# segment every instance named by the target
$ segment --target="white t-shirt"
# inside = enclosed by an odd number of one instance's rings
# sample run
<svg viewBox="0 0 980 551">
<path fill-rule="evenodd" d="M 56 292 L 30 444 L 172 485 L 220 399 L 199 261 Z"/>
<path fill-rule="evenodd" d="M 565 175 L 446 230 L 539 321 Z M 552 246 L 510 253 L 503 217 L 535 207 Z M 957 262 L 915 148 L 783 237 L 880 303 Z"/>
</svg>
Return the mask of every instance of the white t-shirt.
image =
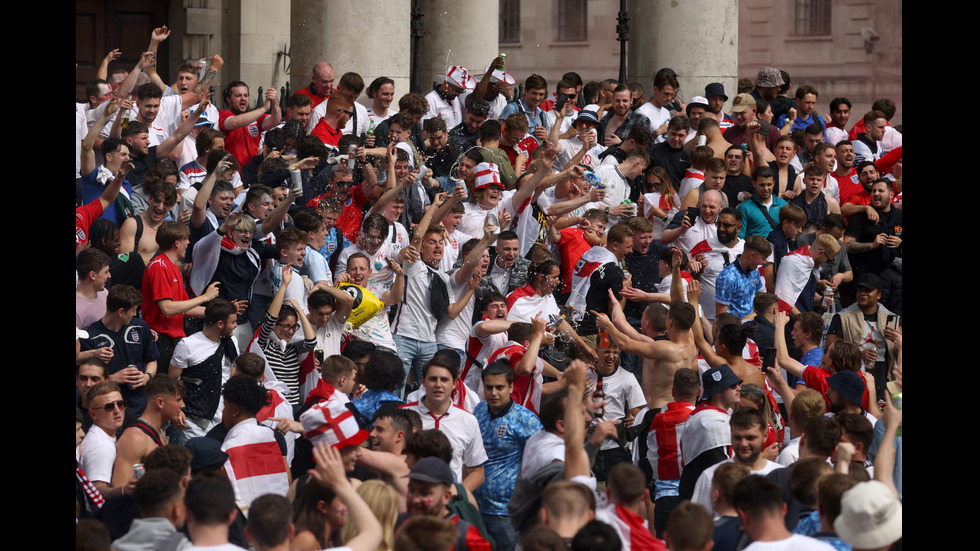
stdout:
<svg viewBox="0 0 980 551">
<path fill-rule="evenodd" d="M 471 295 L 465 306 L 455 319 L 451 319 L 447 316 L 438 322 L 435 333 L 436 343 L 465 351 L 471 327 L 471 322 L 475 305 L 475 295 Z M 449 274 L 447 285 L 450 301 L 454 303 L 463 299 L 469 288 L 469 279 L 465 280 L 461 283 L 456 283 L 456 273 Z"/>
<path fill-rule="evenodd" d="M 450 466 L 460 482 L 463 478 L 463 466 L 474 468 L 483 465 L 488 459 L 484 446 L 479 424 L 474 415 L 455 405 L 451 406 L 447 412 L 441 416 L 436 416 L 425 406 L 423 401 L 407 403 L 404 408 L 418 411 L 422 419 L 422 426 L 424 430 L 438 429 L 447 436 L 452 445 L 453 451 L 453 457 Z"/>
<path fill-rule="evenodd" d="M 630 197 L 631 187 L 626 179 L 620 172 L 617 165 L 604 163 L 598 167 L 595 171 L 596 176 L 600 178 L 605 186 L 605 196 L 602 202 L 605 206 L 613 207 L 617 206 Z M 606 227 L 607 231 L 621 219 L 617 216 L 609 215 Z"/>
<path fill-rule="evenodd" d="M 79 450 L 81 467 L 91 482 L 99 481 L 107 483 L 111 482 L 114 463 L 116 456 L 116 440 L 114 435 L 110 435 L 98 426 L 93 424 L 88 432 L 82 440 Z"/>
<path fill-rule="evenodd" d="M 834 547 L 826 543 L 813 538 L 797 534 L 793 534 L 788 538 L 776 541 L 760 542 L 754 542 L 746 547 L 743 551 L 832 551 Z"/>
<path fill-rule="evenodd" d="M 355 111 L 357 120 L 357 136 L 366 135 L 370 122 L 370 118 L 366 107 L 355 101 L 353 109 Z M 320 119 L 326 115 L 327 101 L 323 101 L 313 109 L 307 127 L 307 134 L 311 134 L 317 125 Z M 350 135 L 355 131 L 354 124 L 354 117 L 350 117 L 342 132 L 343 135 Z M 375 120 L 375 127 L 381 121 Z M 343 150 L 342 154 L 348 153 Z"/>
<path fill-rule="evenodd" d="M 611 420 L 621 420 L 626 418 L 628 409 L 645 406 L 647 401 L 640 385 L 635 376 L 627 370 L 617 367 L 612 374 L 603 375 L 603 392 L 605 396 L 604 419 Z M 617 449 L 618 445 L 614 440 L 607 439 L 602 443 L 601 450 Z M 598 377 L 596 372 L 591 369 L 586 373 L 587 381 L 591 381 L 593 388 Z"/>
<path fill-rule="evenodd" d="M 429 106 L 428 112 L 421 119 L 422 124 L 430 118 L 439 117 L 443 119 L 446 123 L 448 131 L 452 129 L 461 123 L 463 119 L 464 106 L 459 96 L 450 102 L 442 98 L 438 91 L 432 89 L 425 97 Z"/>
<path fill-rule="evenodd" d="M 663 107 L 658 108 L 648 101 L 638 108 L 636 112 L 645 116 L 650 120 L 650 131 L 656 133 L 657 129 L 670 119 L 670 111 Z M 659 143 L 665 141 L 666 137 L 666 133 L 657 137 L 654 143 Z"/>
<path fill-rule="evenodd" d="M 215 353 L 220 343 L 212 341 L 201 331 L 180 340 L 175 348 L 171 362 L 171 366 L 181 369 L 202 363 Z M 222 385 L 230 378 L 231 368 L 235 364 L 224 355 L 222 363 L 221 381 Z M 223 397 L 221 397 L 215 414 L 216 422 L 220 422 L 223 406 Z M 241 351 L 236 339 L 232 338 L 237 353 Z"/>
<path fill-rule="evenodd" d="M 368 256 L 370 260 L 370 268 L 371 272 L 366 283 L 368 287 L 382 288 L 386 291 L 391 289 L 395 279 L 395 274 L 388 267 L 386 260 L 389 256 L 397 261 L 397 256 L 389 237 L 382 244 L 376 253 L 372 255 L 368 251 L 360 249 L 355 243 L 347 247 L 339 254 L 336 269 L 335 278 L 346 272 L 348 259 L 352 254 L 360 252 Z M 380 300 L 381 295 L 376 293 Z"/>
<path fill-rule="evenodd" d="M 714 513 L 711 503 L 711 484 L 714 473 L 721 464 L 728 462 L 733 462 L 733 459 L 727 459 L 704 470 L 698 479 L 692 496 L 691 501 L 703 505 L 709 512 Z M 765 475 L 772 471 L 783 467 L 781 464 L 766 460 L 764 467 L 757 471 L 753 470 L 750 474 L 759 475 Z"/>
<path fill-rule="evenodd" d="M 392 326 L 392 332 L 397 335 L 425 342 L 436 342 L 435 329 L 438 321 L 431 311 L 430 298 L 430 276 L 440 277 L 446 282 L 446 286 L 449 291 L 449 303 L 454 299 L 446 274 L 435 269 L 430 270 L 423 261 L 419 260 L 414 262 L 403 264 L 405 275 L 405 293 Z"/>
<path fill-rule="evenodd" d="M 443 257 L 439 266 L 439 270 L 448 273 L 453 267 L 459 256 L 462 246 L 474 237 L 463 233 L 457 229 L 450 235 L 448 240 L 444 242 Z"/>
</svg>

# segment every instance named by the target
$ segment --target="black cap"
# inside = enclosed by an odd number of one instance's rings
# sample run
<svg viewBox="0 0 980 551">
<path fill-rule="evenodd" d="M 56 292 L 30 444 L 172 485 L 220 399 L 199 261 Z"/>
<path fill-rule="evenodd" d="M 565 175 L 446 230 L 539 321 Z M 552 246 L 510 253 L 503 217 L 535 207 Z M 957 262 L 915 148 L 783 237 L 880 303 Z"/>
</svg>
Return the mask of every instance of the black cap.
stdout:
<svg viewBox="0 0 980 551">
<path fill-rule="evenodd" d="M 857 287 L 864 287 L 868 289 L 875 290 L 881 290 L 881 282 L 880 278 L 876 275 L 872 273 L 866 273 L 860 277 L 857 283 Z"/>
<path fill-rule="evenodd" d="M 710 98 L 713 96 L 723 96 L 726 102 L 729 99 L 725 92 L 723 84 L 715 82 L 716 83 L 709 83 L 705 88 L 705 97 Z"/>
<path fill-rule="evenodd" d="M 405 477 L 429 483 L 435 483 L 450 486 L 454 485 L 454 478 L 453 473 L 448 464 L 442 460 L 436 457 L 426 457 L 415 463 L 410 472 Z"/>
<path fill-rule="evenodd" d="M 185 445 L 192 454 L 191 469 L 193 473 L 202 470 L 216 470 L 222 467 L 228 459 L 227 453 L 221 450 L 222 441 L 207 437 L 196 437 L 188 440 Z"/>
<path fill-rule="evenodd" d="M 848 401 L 858 404 L 863 404 L 864 391 L 866 387 L 862 376 L 855 372 L 843 370 L 838 372 L 827 379 L 828 385 Z"/>
<path fill-rule="evenodd" d="M 702 399 L 707 400 L 713 396 L 724 391 L 733 385 L 741 383 L 742 379 L 737 376 L 727 364 L 722 364 L 705 372 L 702 377 Z"/>
</svg>

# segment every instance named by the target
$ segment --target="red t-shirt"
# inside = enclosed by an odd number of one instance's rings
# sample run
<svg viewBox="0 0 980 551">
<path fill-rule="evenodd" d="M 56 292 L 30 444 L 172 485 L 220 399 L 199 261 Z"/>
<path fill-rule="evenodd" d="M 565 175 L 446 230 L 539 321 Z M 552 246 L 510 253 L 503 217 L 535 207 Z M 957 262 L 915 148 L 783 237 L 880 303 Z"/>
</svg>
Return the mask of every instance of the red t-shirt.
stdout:
<svg viewBox="0 0 980 551">
<path fill-rule="evenodd" d="M 363 183 L 352 188 L 350 197 L 343 206 L 343 212 L 338 218 L 335 224 L 349 241 L 353 242 L 360 233 L 363 220 L 363 206 L 368 201 L 362 190 Z M 329 192 L 312 199 L 307 203 L 307 206 L 316 209 L 321 200 L 328 196 Z"/>
<path fill-rule="evenodd" d="M 88 232 L 91 224 L 102 215 L 103 211 L 101 200 L 96 200 L 76 208 L 76 252 L 80 245 L 87 243 L 89 240 Z"/>
<path fill-rule="evenodd" d="M 299 90 L 295 93 L 302 94 L 310 97 L 312 104 L 313 109 L 322 102 L 326 100 L 330 96 L 321 96 L 311 89 L 311 86 Z"/>
<path fill-rule="evenodd" d="M 327 146 L 336 149 L 338 148 L 340 138 L 342 137 L 342 129 L 336 130 L 327 123 L 325 119 L 321 118 L 310 134 L 317 137 Z"/>
<path fill-rule="evenodd" d="M 183 279 L 179 270 L 166 255 L 160 254 L 147 267 L 143 274 L 142 287 L 143 302 L 142 309 L 143 318 L 150 327 L 160 333 L 176 338 L 181 338 L 185 336 L 183 325 L 184 314 L 179 314 L 168 317 L 163 314 L 158 305 L 157 301 L 164 299 L 169 299 L 175 302 L 185 301 L 189 299 L 183 284 Z"/>
<path fill-rule="evenodd" d="M 816 366 L 805 366 L 802 374 L 802 378 L 807 387 L 819 391 L 824 397 L 826 403 L 829 411 L 830 402 L 827 396 L 827 391 L 830 387 L 826 380 L 834 374 L 829 371 Z M 869 396 L 866 382 L 862 400 L 862 405 L 866 410 L 869 409 Z"/>
<path fill-rule="evenodd" d="M 244 166 L 250 159 L 258 153 L 261 134 L 261 126 L 268 114 L 264 114 L 256 121 L 246 126 L 230 130 L 226 129 L 225 123 L 227 119 L 236 116 L 231 110 L 220 110 L 219 115 L 219 130 L 225 135 L 225 150 L 233 155 L 240 165 Z"/>
<path fill-rule="evenodd" d="M 561 240 L 558 246 L 561 258 L 562 268 L 562 277 L 564 282 L 568 282 L 569 286 L 572 279 L 572 273 L 576 265 L 586 251 L 590 250 L 592 246 L 585 240 L 583 230 L 576 227 L 570 227 L 560 230 Z"/>
</svg>

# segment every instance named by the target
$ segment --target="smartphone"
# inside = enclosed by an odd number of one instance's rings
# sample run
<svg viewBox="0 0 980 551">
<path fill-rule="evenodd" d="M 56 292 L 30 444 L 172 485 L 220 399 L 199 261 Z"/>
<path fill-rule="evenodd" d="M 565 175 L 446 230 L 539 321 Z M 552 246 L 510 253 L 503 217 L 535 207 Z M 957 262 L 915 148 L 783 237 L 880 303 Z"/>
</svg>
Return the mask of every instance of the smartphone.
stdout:
<svg viewBox="0 0 980 551">
<path fill-rule="evenodd" d="M 775 366 L 776 354 L 776 348 L 772 347 L 765 348 L 763 355 L 763 360 L 762 367 L 764 371 Z"/>
<path fill-rule="evenodd" d="M 563 109 L 568 101 L 568 95 L 564 93 L 559 93 L 555 100 L 553 108 L 555 111 L 559 111 Z"/>
<path fill-rule="evenodd" d="M 690 221 L 692 226 L 696 223 L 699 215 L 699 211 L 698 207 L 688 207 L 687 212 L 687 216 Z"/>
<path fill-rule="evenodd" d="M 886 327 L 893 329 L 897 331 L 898 327 L 898 316 L 894 314 L 890 314 L 886 316 Z"/>
</svg>

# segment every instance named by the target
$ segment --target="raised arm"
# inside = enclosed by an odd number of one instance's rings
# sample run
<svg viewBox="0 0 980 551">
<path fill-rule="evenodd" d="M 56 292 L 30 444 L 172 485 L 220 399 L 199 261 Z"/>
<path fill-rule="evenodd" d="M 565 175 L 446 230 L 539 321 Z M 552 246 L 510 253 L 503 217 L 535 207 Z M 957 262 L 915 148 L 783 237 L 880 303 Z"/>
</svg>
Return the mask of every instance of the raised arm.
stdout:
<svg viewBox="0 0 980 551">
<path fill-rule="evenodd" d="M 181 122 L 172 134 L 157 147 L 157 157 L 160 159 L 167 158 L 177 145 L 182 143 L 184 139 L 194 127 L 208 105 L 209 105 L 208 94 L 204 94 L 197 108 L 191 115 Z"/>
<path fill-rule="evenodd" d="M 294 309 L 300 321 L 304 334 L 304 339 L 308 341 L 316 338 L 315 328 L 314 327 L 309 320 L 307 316 L 303 311 L 302 306 L 293 298 L 286 299 Z"/>
<path fill-rule="evenodd" d="M 774 321 L 775 331 L 774 338 L 777 355 L 776 359 L 778 366 L 796 377 L 801 377 L 805 366 L 791 357 L 788 352 L 785 335 L 785 329 L 789 318 L 787 314 L 781 311 L 776 313 Z"/>
<path fill-rule="evenodd" d="M 335 286 L 326 285 L 326 282 L 317 283 L 317 288 L 325 291 L 334 297 L 336 307 L 331 319 L 336 319 L 341 323 L 345 323 L 349 317 L 352 311 L 354 300 L 352 296 Z M 398 283 L 397 277 L 395 285 L 399 284 Z M 338 283 L 341 281 L 338 278 Z M 348 274 L 341 274 L 343 276 Z"/>
<path fill-rule="evenodd" d="M 516 375 L 524 376 L 531 375 L 534 370 L 543 338 L 547 322 L 538 312 L 531 321 L 532 329 L 532 334 L 527 349 L 518 364 L 514 366 L 514 371 Z"/>
<path fill-rule="evenodd" d="M 225 119 L 221 129 L 226 132 L 239 128 L 247 126 L 259 120 L 263 114 L 265 114 L 268 109 L 269 102 L 268 97 L 268 91 L 267 89 L 266 99 L 262 106 L 250 111 Z M 276 90 L 270 89 L 274 96 Z"/>
<path fill-rule="evenodd" d="M 320 482 L 332 489 L 348 509 L 351 519 L 358 531 L 358 534 L 344 545 L 354 551 L 373 551 L 381 544 L 383 535 L 382 527 L 369 506 L 360 496 L 347 478 L 342 459 L 339 451 L 323 442 L 313 448 L 316 470 L 310 470 L 309 474 Z"/>
<path fill-rule="evenodd" d="M 103 59 L 98 69 L 97 68 L 96 78 L 104 80 L 108 80 L 108 69 L 109 63 L 117 59 L 121 56 L 121 51 L 117 48 L 110 51 Z"/>
<path fill-rule="evenodd" d="M 144 72 L 149 78 L 151 83 L 158 87 L 161 92 L 166 92 L 167 86 L 160 77 L 157 71 L 157 62 L 158 58 L 157 54 L 160 43 L 164 42 L 169 36 L 171 32 L 166 26 L 156 28 L 152 31 L 147 51 L 152 54 L 151 62 L 144 67 Z M 182 109 L 190 107 L 195 101 L 188 105 L 182 106 Z"/>
<path fill-rule="evenodd" d="M 585 421 L 581 405 L 585 397 L 586 363 L 576 359 L 569 363 L 564 372 L 565 378 L 568 382 L 568 396 L 564 416 L 565 468 L 565 479 L 570 480 L 578 476 L 583 476 L 587 477 L 591 475 L 589 458 L 584 448 L 586 430 Z"/>
<path fill-rule="evenodd" d="M 215 169 L 204 180 L 198 193 L 195 197 L 191 219 L 191 228 L 198 228 L 203 224 L 206 219 L 207 204 L 219 175 L 224 179 L 226 174 L 232 171 L 232 162 L 233 156 L 229 153 L 218 163 Z"/>
<path fill-rule="evenodd" d="M 874 461 L 874 479 L 885 484 L 898 498 L 898 491 L 894 484 L 893 472 L 896 460 L 896 452 L 894 446 L 894 442 L 897 435 L 897 431 L 901 428 L 903 411 L 895 407 L 890 396 L 886 393 L 885 399 L 887 406 L 881 419 L 885 426 L 885 431 L 876 453 Z"/>
<path fill-rule="evenodd" d="M 263 221 L 261 228 L 263 234 L 267 234 L 275 230 L 283 221 L 290 207 L 302 193 L 301 189 L 290 188 L 288 195 Z M 316 166 L 317 162 L 317 157 L 311 157 L 295 162 L 288 167 L 290 171 L 296 169 L 303 170 L 307 170 Z"/>
<path fill-rule="evenodd" d="M 764 137 L 758 131 L 761 125 L 757 120 L 746 124 L 746 140 L 757 166 L 767 162 L 775 161 L 775 157 L 766 145 Z"/>
<path fill-rule="evenodd" d="M 707 363 L 712 367 L 716 367 L 727 362 L 717 354 L 705 339 L 703 329 L 699 321 L 691 325 L 695 343 Z M 688 290 L 689 303 L 698 311 L 698 299 L 700 295 L 700 284 L 697 280 L 689 283 Z"/>
<path fill-rule="evenodd" d="M 81 144 L 80 173 L 83 177 L 92 173 L 97 168 L 97 164 L 94 147 L 97 140 L 109 117 L 117 111 L 121 102 L 121 95 L 115 94 L 106 107 L 99 116 Z"/>
<path fill-rule="evenodd" d="M 207 92 L 212 84 L 217 72 L 220 70 L 223 65 L 223 60 L 220 55 L 213 55 L 205 74 L 199 81 L 198 85 L 189 92 L 196 96 L 201 96 Z"/>
<path fill-rule="evenodd" d="M 488 70 L 477 84 L 473 92 L 473 96 L 480 99 L 485 99 L 492 79 L 492 73 L 497 69 L 504 68 L 504 59 L 498 56 L 492 60 Z"/>
<path fill-rule="evenodd" d="M 484 234 L 478 243 L 464 258 L 461 268 L 453 274 L 457 284 L 461 284 L 472 277 L 484 253 L 490 245 L 496 240 L 496 236 L 495 232 L 499 230 L 496 226 L 489 221 L 488 216 L 484 225 Z M 447 199 L 447 203 L 451 203 Z"/>
</svg>

